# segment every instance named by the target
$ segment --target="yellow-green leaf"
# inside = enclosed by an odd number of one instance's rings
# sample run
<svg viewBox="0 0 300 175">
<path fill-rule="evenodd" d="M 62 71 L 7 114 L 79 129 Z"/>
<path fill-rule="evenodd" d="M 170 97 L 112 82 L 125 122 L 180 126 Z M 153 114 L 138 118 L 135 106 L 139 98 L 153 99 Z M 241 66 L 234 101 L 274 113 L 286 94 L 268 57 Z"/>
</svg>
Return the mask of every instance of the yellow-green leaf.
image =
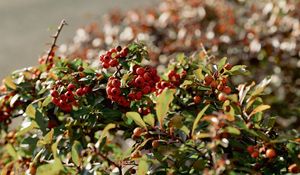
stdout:
<svg viewBox="0 0 300 175">
<path fill-rule="evenodd" d="M 218 67 L 217 65 L 218 68 L 218 71 L 220 71 L 224 66 L 227 60 L 227 57 L 222 58 L 218 63 Z"/>
<path fill-rule="evenodd" d="M 53 139 L 54 129 L 52 128 L 42 139 L 38 141 L 37 145 L 41 146 L 44 145 L 51 144 Z"/>
<path fill-rule="evenodd" d="M 191 133 L 192 136 L 194 136 L 194 132 L 200 120 L 209 106 L 210 105 L 206 105 L 198 114 L 195 120 L 194 121 Z"/>
<path fill-rule="evenodd" d="M 42 106 L 44 107 L 48 105 L 51 101 L 51 96 L 49 96 L 43 101 Z"/>
<path fill-rule="evenodd" d="M 149 166 L 146 160 L 146 156 L 144 156 L 140 159 L 137 172 L 137 175 L 146 175 L 148 171 Z"/>
<path fill-rule="evenodd" d="M 80 166 L 81 164 L 80 151 L 81 153 L 82 147 L 80 143 L 80 142 L 77 141 L 76 140 L 72 146 L 71 155 L 72 155 L 72 159 L 75 164 L 75 165 Z"/>
<path fill-rule="evenodd" d="M 145 122 L 146 123 L 153 127 L 155 126 L 155 119 L 153 114 L 149 114 L 145 116 L 144 115 L 143 119 Z"/>
<path fill-rule="evenodd" d="M 195 70 L 194 73 L 196 78 L 201 81 L 202 80 L 204 80 L 204 75 L 202 74 L 202 70 L 203 69 L 199 68 Z"/>
<path fill-rule="evenodd" d="M 257 106 L 250 114 L 249 117 L 250 117 L 255 114 L 259 112 L 261 112 L 270 108 L 270 106 L 268 105 L 261 105 Z"/>
<path fill-rule="evenodd" d="M 101 143 L 102 139 L 108 135 L 109 130 L 110 130 L 116 127 L 116 124 L 110 123 L 111 124 L 107 124 L 103 130 L 99 139 L 98 142 Z"/>
<path fill-rule="evenodd" d="M 38 126 L 36 122 L 32 121 L 30 125 L 26 127 L 21 129 L 21 130 L 16 133 L 17 138 L 18 137 L 23 135 L 36 128 L 38 128 Z"/>
<path fill-rule="evenodd" d="M 7 144 L 5 147 L 7 152 L 14 160 L 18 160 L 18 155 L 16 151 L 12 145 L 11 144 Z"/>
<path fill-rule="evenodd" d="M 141 117 L 139 113 L 135 112 L 127 112 L 126 114 L 126 118 L 127 117 L 131 119 L 138 125 L 142 127 L 147 128 L 145 123 Z"/>
<path fill-rule="evenodd" d="M 27 116 L 32 117 L 30 118 L 35 118 L 36 112 L 36 110 L 32 104 L 29 104 L 27 107 L 25 112 Z"/>
<path fill-rule="evenodd" d="M 11 89 L 15 90 L 17 87 L 15 83 L 14 83 L 12 78 L 11 77 L 7 77 L 3 80 L 5 85 Z"/>
<path fill-rule="evenodd" d="M 163 127 L 163 123 L 165 116 L 166 118 L 167 113 L 169 110 L 169 106 L 172 101 L 173 101 L 174 97 L 175 90 L 173 89 L 166 89 L 158 96 L 156 106 L 156 112 L 159 123 L 161 128 Z"/>
</svg>

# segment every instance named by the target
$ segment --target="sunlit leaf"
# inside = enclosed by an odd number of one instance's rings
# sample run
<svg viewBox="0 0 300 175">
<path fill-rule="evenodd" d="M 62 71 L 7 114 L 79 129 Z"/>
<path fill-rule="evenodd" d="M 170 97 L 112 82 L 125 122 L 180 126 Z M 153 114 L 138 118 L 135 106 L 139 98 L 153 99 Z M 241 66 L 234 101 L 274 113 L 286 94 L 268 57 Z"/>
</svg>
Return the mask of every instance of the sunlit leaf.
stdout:
<svg viewBox="0 0 300 175">
<path fill-rule="evenodd" d="M 27 107 L 25 112 L 27 116 L 32 117 L 30 118 L 35 118 L 36 111 L 35 107 L 31 104 L 30 103 Z"/>
<path fill-rule="evenodd" d="M 153 114 L 149 114 L 145 116 L 144 115 L 143 119 L 145 122 L 146 123 L 153 127 L 155 126 L 155 118 Z"/>
<path fill-rule="evenodd" d="M 221 59 L 218 63 L 217 68 L 218 66 L 218 71 L 219 71 L 223 68 L 226 63 L 227 59 L 227 57 L 225 57 Z"/>
<path fill-rule="evenodd" d="M 107 124 L 103 130 L 99 139 L 98 142 L 101 143 L 102 139 L 108 135 L 109 130 L 110 130 L 116 127 L 116 124 L 110 123 L 111 124 Z"/>
<path fill-rule="evenodd" d="M 174 97 L 175 90 L 167 89 L 166 89 L 158 96 L 156 106 L 156 112 L 159 123 L 161 128 L 163 127 L 164 118 L 166 117 L 167 113 L 169 110 L 169 106 L 172 101 L 173 101 Z"/>
<path fill-rule="evenodd" d="M 240 130 L 234 127 L 229 126 L 224 129 L 224 130 L 229 133 L 232 134 L 236 135 L 240 135 Z"/>
<path fill-rule="evenodd" d="M 195 76 L 199 81 L 204 80 L 204 75 L 202 74 L 202 70 L 203 69 L 199 68 L 198 69 L 194 71 Z"/>
<path fill-rule="evenodd" d="M 139 113 L 135 112 L 128 112 L 126 113 L 126 117 L 127 117 L 131 119 L 138 125 L 142 127 L 147 128 L 146 124 L 145 123 L 141 117 Z"/>
<path fill-rule="evenodd" d="M 71 152 L 73 163 L 74 161 L 75 165 L 80 166 L 81 164 L 81 159 L 80 155 L 82 148 L 81 144 L 79 144 L 81 143 L 77 141 L 73 141 L 75 142 L 73 143 Z"/>
<path fill-rule="evenodd" d="M 15 90 L 17 87 L 15 83 L 14 83 L 12 78 L 10 77 L 6 77 L 3 81 L 6 86 L 11 89 Z"/>
<path fill-rule="evenodd" d="M 149 166 L 146 160 L 146 156 L 144 156 L 140 159 L 137 172 L 137 175 L 146 175 L 148 171 Z"/>
<path fill-rule="evenodd" d="M 14 160 L 18 160 L 18 155 L 15 149 L 11 144 L 7 144 L 5 147 L 5 148 L 7 152 Z"/>
<path fill-rule="evenodd" d="M 191 131 L 191 135 L 194 136 L 194 132 L 200 120 L 209 106 L 210 105 L 206 105 L 198 114 L 195 120 L 194 121 L 193 126 Z"/>
<path fill-rule="evenodd" d="M 250 117 L 255 114 L 259 112 L 261 112 L 270 108 L 270 106 L 268 105 L 261 105 L 257 106 L 250 114 L 249 117 Z"/>
</svg>

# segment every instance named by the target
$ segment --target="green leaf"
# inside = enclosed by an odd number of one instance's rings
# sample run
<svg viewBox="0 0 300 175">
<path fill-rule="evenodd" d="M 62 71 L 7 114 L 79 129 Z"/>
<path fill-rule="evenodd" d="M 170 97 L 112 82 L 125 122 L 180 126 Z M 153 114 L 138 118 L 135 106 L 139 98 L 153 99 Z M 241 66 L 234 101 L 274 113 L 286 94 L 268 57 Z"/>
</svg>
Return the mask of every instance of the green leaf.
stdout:
<svg viewBox="0 0 300 175">
<path fill-rule="evenodd" d="M 175 115 L 175 116 L 171 118 L 169 124 L 168 123 L 169 127 L 175 127 L 179 129 L 183 126 L 183 122 L 181 121 L 185 118 L 184 117 L 179 115 Z"/>
<path fill-rule="evenodd" d="M 206 105 L 198 114 L 195 120 L 194 121 L 191 133 L 191 136 L 194 137 L 194 132 L 200 120 L 209 106 L 210 105 Z"/>
<path fill-rule="evenodd" d="M 11 144 L 7 144 L 5 147 L 7 152 L 14 160 L 18 160 L 18 155 L 16 151 L 12 145 Z"/>
<path fill-rule="evenodd" d="M 6 77 L 3 81 L 5 85 L 9 88 L 13 90 L 16 90 L 17 87 L 15 83 L 14 83 L 12 78 L 10 77 Z"/>
<path fill-rule="evenodd" d="M 224 130 L 229 133 L 231 134 L 240 135 L 240 130 L 234 127 L 231 127 L 229 126 L 224 129 Z"/>
<path fill-rule="evenodd" d="M 153 114 L 149 114 L 145 116 L 144 115 L 143 119 L 145 122 L 146 123 L 153 127 L 155 126 L 155 119 Z"/>
<path fill-rule="evenodd" d="M 217 68 L 218 66 L 218 71 L 219 71 L 223 68 L 226 63 L 227 59 L 227 57 L 225 57 L 221 59 L 218 63 Z"/>
<path fill-rule="evenodd" d="M 145 123 L 141 117 L 139 113 L 135 112 L 128 112 L 126 113 L 126 117 L 127 117 L 131 119 L 138 125 L 142 127 L 147 128 L 146 124 Z"/>
<path fill-rule="evenodd" d="M 270 106 L 268 105 L 261 105 L 257 106 L 250 114 L 249 117 L 250 117 L 255 114 L 259 112 L 261 112 L 270 108 Z"/>
<path fill-rule="evenodd" d="M 82 150 L 82 145 L 79 143 L 81 142 L 75 141 L 73 145 L 72 144 L 71 156 L 72 154 L 72 159 L 76 166 L 80 166 L 81 165 L 81 161 L 80 154 Z"/>
<path fill-rule="evenodd" d="M 99 142 L 99 145 L 101 143 L 102 139 L 108 135 L 109 130 L 110 130 L 116 127 L 116 124 L 110 123 L 111 124 L 107 124 L 103 130 L 99 139 L 97 143 Z"/>
<path fill-rule="evenodd" d="M 202 73 L 202 69 L 200 68 L 196 69 L 198 70 L 193 71 L 195 75 L 196 78 L 200 81 L 204 80 L 204 75 Z"/>
<path fill-rule="evenodd" d="M 43 107 L 48 106 L 51 102 L 51 96 L 49 96 L 43 101 L 42 105 Z"/>
<path fill-rule="evenodd" d="M 38 110 L 36 110 L 35 115 L 35 120 L 37 124 L 41 130 L 45 135 L 46 131 L 47 126 L 45 122 L 45 116 Z"/>
<path fill-rule="evenodd" d="M 137 172 L 137 175 L 143 175 L 147 174 L 149 166 L 146 160 L 146 156 L 144 156 L 140 159 Z"/>
<path fill-rule="evenodd" d="M 174 90 L 168 89 L 166 89 L 158 96 L 156 106 L 156 114 L 161 128 L 163 127 L 163 123 L 165 116 L 166 118 L 167 113 L 169 110 L 169 106 L 172 101 L 173 101 L 174 97 L 175 90 L 173 89 Z"/>
<path fill-rule="evenodd" d="M 30 103 L 27 107 L 25 112 L 27 116 L 28 116 L 34 119 L 36 114 L 36 110 L 35 107 L 31 104 Z"/>
<path fill-rule="evenodd" d="M 54 129 L 53 128 L 40 140 L 39 140 L 37 144 L 40 146 L 44 145 L 51 144 L 53 140 Z"/>
</svg>

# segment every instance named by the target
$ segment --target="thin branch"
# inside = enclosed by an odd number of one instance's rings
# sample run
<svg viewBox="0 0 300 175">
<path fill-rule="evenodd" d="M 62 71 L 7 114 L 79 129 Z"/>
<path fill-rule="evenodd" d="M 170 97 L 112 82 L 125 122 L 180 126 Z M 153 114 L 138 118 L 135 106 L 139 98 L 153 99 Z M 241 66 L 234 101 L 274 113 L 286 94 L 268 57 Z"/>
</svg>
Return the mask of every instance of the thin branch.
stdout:
<svg viewBox="0 0 300 175">
<path fill-rule="evenodd" d="M 64 25 L 67 25 L 66 21 L 63 19 L 60 24 L 57 30 L 57 31 L 53 37 L 53 39 L 49 52 L 48 50 L 48 54 L 46 60 L 46 65 L 48 62 L 49 58 L 51 55 L 56 46 L 56 43 L 59 35 Z"/>
</svg>

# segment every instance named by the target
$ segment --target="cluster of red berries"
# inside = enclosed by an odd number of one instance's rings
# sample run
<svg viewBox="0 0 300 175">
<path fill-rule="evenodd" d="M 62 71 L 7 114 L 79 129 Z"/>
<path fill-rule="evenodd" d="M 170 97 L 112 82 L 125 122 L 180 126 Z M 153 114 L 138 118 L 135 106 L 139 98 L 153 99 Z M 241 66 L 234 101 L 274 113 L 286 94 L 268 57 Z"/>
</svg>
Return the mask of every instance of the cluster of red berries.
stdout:
<svg viewBox="0 0 300 175">
<path fill-rule="evenodd" d="M 107 84 L 106 91 L 108 98 L 122 106 L 127 107 L 131 106 L 130 105 L 130 102 L 123 94 L 121 90 L 121 82 L 118 78 L 114 77 L 110 77 Z"/>
<path fill-rule="evenodd" d="M 277 155 L 276 151 L 272 148 L 265 149 L 267 148 L 264 146 L 263 146 L 260 148 L 257 147 L 259 146 L 255 146 L 251 145 L 247 147 L 247 150 L 249 154 L 250 154 L 252 158 L 258 158 L 260 154 L 265 154 L 265 157 L 271 159 L 275 158 Z"/>
<path fill-rule="evenodd" d="M 131 101 L 140 100 L 142 99 L 142 96 L 150 93 L 156 91 L 155 87 L 157 82 L 159 82 L 160 78 L 157 74 L 157 72 L 155 68 L 147 66 L 146 67 L 142 67 L 136 64 L 133 68 L 132 76 L 128 79 L 130 79 L 128 83 L 127 84 L 127 88 L 129 88 L 129 92 L 127 95 L 121 91 L 121 83 L 119 79 L 115 77 L 110 77 L 107 86 L 106 91 L 108 95 L 108 98 L 122 106 L 127 107 L 129 106 Z"/>
<path fill-rule="evenodd" d="M 158 83 L 157 84 L 157 90 L 158 88 L 157 94 L 160 94 L 165 88 L 169 88 L 171 89 L 176 87 L 180 85 L 180 79 L 181 79 L 186 76 L 186 72 L 184 69 L 181 73 L 181 74 L 176 73 L 176 71 L 175 70 L 171 70 L 168 74 L 168 78 L 169 80 L 167 81 L 163 80 Z"/>
<path fill-rule="evenodd" d="M 231 88 L 227 85 L 228 79 L 227 81 L 227 77 L 222 76 L 224 77 L 219 76 L 218 72 L 216 72 L 216 73 L 212 75 L 206 74 L 204 78 L 204 85 L 209 86 L 210 86 L 214 93 L 216 89 L 218 93 L 218 100 L 221 101 L 226 101 L 227 99 L 227 95 L 231 93 L 232 92 Z"/>
<path fill-rule="evenodd" d="M 54 89 L 51 91 L 52 101 L 55 105 L 59 107 L 62 111 L 67 112 L 71 112 L 72 108 L 72 106 L 77 106 L 76 95 L 77 97 L 77 98 L 82 96 L 90 92 L 91 90 L 92 89 L 88 86 L 81 87 L 77 88 L 74 84 L 69 84 L 67 87 L 65 92 L 63 92 L 59 93 L 56 89 Z"/>
<path fill-rule="evenodd" d="M 113 48 L 111 49 L 104 54 L 100 56 L 100 60 L 102 63 L 102 67 L 106 69 L 111 67 L 115 67 L 119 65 L 119 63 L 118 59 L 123 58 L 124 58 L 128 55 L 129 49 L 126 47 L 122 49 L 122 48 L 123 47 L 119 46 L 115 48 Z"/>
</svg>

